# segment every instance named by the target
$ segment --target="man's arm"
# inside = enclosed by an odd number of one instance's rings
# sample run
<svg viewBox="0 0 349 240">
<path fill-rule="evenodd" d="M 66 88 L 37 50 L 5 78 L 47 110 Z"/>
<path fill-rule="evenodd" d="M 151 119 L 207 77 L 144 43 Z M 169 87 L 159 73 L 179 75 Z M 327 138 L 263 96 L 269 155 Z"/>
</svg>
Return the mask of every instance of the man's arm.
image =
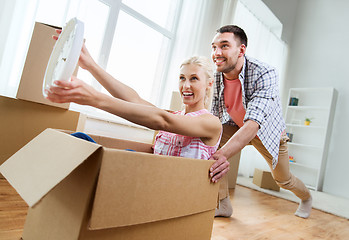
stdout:
<svg viewBox="0 0 349 240">
<path fill-rule="evenodd" d="M 268 108 L 274 100 L 277 87 L 277 74 L 275 69 L 269 69 L 261 74 L 256 81 L 255 89 L 251 97 L 251 101 L 249 101 L 244 119 L 244 125 L 230 138 L 228 142 L 210 158 L 217 161 L 211 166 L 210 171 L 211 181 L 216 182 L 224 176 L 229 171 L 229 163 L 227 159 L 239 152 L 244 147 L 256 136 L 260 125 L 268 114 Z"/>
<path fill-rule="evenodd" d="M 226 160 L 228 159 L 240 151 L 244 147 L 256 136 L 259 129 L 259 126 L 257 122 L 251 120 L 247 120 L 244 124 L 242 128 L 241 128 L 230 138 L 228 142 L 213 155 L 210 159 L 217 160 L 212 165 L 210 169 L 210 176 L 212 182 L 216 182 L 222 178 L 229 170 L 229 162 Z"/>
</svg>

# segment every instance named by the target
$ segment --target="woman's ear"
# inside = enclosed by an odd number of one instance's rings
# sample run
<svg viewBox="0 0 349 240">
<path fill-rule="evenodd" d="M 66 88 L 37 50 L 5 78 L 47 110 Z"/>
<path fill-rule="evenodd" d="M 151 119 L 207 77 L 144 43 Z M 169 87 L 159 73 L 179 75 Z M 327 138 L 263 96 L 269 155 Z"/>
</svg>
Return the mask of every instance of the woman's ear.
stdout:
<svg viewBox="0 0 349 240">
<path fill-rule="evenodd" d="M 210 89 L 213 85 L 213 79 L 211 79 L 208 81 L 208 85 L 207 85 Z"/>
</svg>

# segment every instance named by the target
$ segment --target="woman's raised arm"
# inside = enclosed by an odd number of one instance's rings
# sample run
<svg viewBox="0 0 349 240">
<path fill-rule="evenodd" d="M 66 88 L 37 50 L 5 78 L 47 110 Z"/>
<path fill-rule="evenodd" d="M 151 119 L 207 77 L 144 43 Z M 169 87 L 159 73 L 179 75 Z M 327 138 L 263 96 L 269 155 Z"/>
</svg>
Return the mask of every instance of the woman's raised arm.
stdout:
<svg viewBox="0 0 349 240">
<path fill-rule="evenodd" d="M 130 102 L 146 105 L 153 105 L 145 100 L 141 98 L 135 90 L 119 81 L 106 72 L 105 70 L 96 63 L 88 51 L 86 47 L 85 42 L 82 47 L 81 52 L 79 59 L 79 66 L 84 69 L 90 72 L 101 85 L 113 96 L 120 99 Z M 58 29 L 56 31 L 58 35 L 63 31 Z M 51 37 L 56 40 L 59 38 L 55 35 Z"/>
</svg>

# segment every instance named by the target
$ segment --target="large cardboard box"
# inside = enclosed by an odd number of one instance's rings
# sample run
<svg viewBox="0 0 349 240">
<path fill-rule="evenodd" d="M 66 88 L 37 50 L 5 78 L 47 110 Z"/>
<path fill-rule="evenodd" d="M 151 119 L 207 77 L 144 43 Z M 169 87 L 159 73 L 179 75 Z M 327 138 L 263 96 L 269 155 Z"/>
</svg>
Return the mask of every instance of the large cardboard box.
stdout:
<svg viewBox="0 0 349 240">
<path fill-rule="evenodd" d="M 263 170 L 256 168 L 254 172 L 253 179 L 253 183 L 262 188 L 278 191 L 280 190 L 280 188 L 276 183 L 272 176 L 271 172 Z"/>
<path fill-rule="evenodd" d="M 84 117 L 80 113 L 59 108 L 17 99 L 0 96 L 0 164 L 1 164 L 36 136 L 47 128 L 51 128 L 66 129 L 74 131 L 82 130 L 84 126 Z M 1 173 L 0 178 L 2 178 Z"/>
<path fill-rule="evenodd" d="M 55 30 L 59 28 L 57 27 L 37 22 L 36 21 L 34 28 L 25 63 L 23 70 L 21 79 L 16 97 L 19 99 L 30 101 L 58 107 L 68 109 L 69 105 L 68 103 L 64 104 L 59 104 L 51 102 L 43 97 L 42 90 L 43 82 L 47 65 L 52 51 L 55 43 L 55 39 L 52 39 L 52 35 L 56 35 Z"/>
<path fill-rule="evenodd" d="M 211 183 L 207 172 L 213 161 L 155 155 L 151 154 L 151 144 L 146 144 L 103 137 L 92 136 L 98 144 L 79 139 L 63 132 L 51 129 L 47 129 L 35 138 L 15 154 L 0 167 L 0 171 L 28 204 L 30 206 L 24 228 L 23 235 L 24 240 L 57 239 L 62 240 L 90 239 L 99 240 L 111 239 L 144 240 L 208 240 L 211 236 L 214 213 L 217 203 L 219 185 Z M 132 149 L 137 152 L 123 150 Z"/>
</svg>

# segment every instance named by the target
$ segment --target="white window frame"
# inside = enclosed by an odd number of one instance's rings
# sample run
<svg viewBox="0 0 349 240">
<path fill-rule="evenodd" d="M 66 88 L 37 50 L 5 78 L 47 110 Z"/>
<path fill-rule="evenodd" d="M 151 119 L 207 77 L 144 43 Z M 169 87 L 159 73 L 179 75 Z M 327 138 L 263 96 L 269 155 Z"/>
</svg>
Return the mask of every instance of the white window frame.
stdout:
<svg viewBox="0 0 349 240">
<path fill-rule="evenodd" d="M 110 12 L 108 17 L 107 24 L 103 41 L 99 56 L 97 62 L 102 68 L 106 69 L 108 62 L 110 51 L 113 43 L 113 39 L 117 24 L 118 18 L 120 11 L 123 11 L 136 19 L 146 25 L 163 35 L 169 39 L 169 45 L 165 59 L 164 64 L 163 72 L 160 78 L 154 80 L 153 87 L 153 92 L 157 93 L 155 97 L 155 104 L 160 107 L 166 107 L 164 106 L 159 106 L 165 97 L 164 89 L 166 85 L 166 81 L 169 70 L 169 65 L 173 52 L 181 9 L 183 4 L 183 0 L 179 0 L 179 2 L 175 13 L 173 26 L 171 30 L 166 29 L 133 9 L 129 7 L 120 0 L 98 0 L 101 2 L 109 6 L 110 8 Z M 98 90 L 102 90 L 102 87 L 95 79 L 92 85 Z"/>
<path fill-rule="evenodd" d="M 174 22 L 171 31 L 165 28 L 152 21 L 128 6 L 121 1 L 123 0 L 99 0 L 101 3 L 106 4 L 109 8 L 109 14 L 105 31 L 104 38 L 103 38 L 100 51 L 96 61 L 103 69 L 107 68 L 108 61 L 113 42 L 113 40 L 115 33 L 118 19 L 120 11 L 123 11 L 163 35 L 169 39 L 169 43 L 166 56 L 164 60 L 164 65 L 161 77 L 154 79 L 152 89 L 153 87 L 153 104 L 162 108 L 168 108 L 168 106 L 164 106 L 160 103 L 166 102 L 163 100 L 167 97 L 164 90 L 169 83 L 167 81 L 170 67 L 170 63 L 173 53 L 180 15 L 183 4 L 183 0 L 179 0 L 174 18 Z M 70 106 L 70 110 L 78 111 L 91 117 L 128 125 L 135 126 L 135 124 L 109 113 L 87 106 L 83 106 L 72 103 Z M 97 80 L 93 79 L 91 85 L 96 89 L 100 91 L 102 90 L 102 86 Z"/>
</svg>

